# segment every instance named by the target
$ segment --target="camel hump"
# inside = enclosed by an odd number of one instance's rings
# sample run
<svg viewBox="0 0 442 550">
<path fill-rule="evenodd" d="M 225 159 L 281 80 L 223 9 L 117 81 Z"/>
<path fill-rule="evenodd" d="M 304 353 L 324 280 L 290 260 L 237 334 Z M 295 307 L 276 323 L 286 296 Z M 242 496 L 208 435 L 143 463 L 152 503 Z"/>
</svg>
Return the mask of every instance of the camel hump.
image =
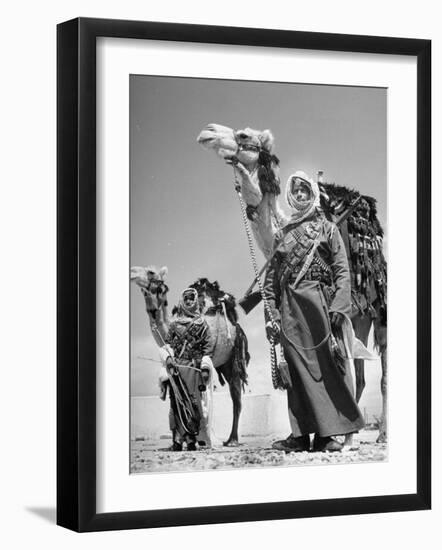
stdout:
<svg viewBox="0 0 442 550">
<path fill-rule="evenodd" d="M 212 360 L 215 368 L 216 368 L 226 363 L 230 360 L 232 352 L 232 348 L 234 344 L 236 336 L 236 326 L 232 324 L 228 319 L 227 322 L 223 316 L 218 315 L 216 316 L 206 316 L 205 318 L 210 330 L 210 343 L 213 350 Z"/>
</svg>

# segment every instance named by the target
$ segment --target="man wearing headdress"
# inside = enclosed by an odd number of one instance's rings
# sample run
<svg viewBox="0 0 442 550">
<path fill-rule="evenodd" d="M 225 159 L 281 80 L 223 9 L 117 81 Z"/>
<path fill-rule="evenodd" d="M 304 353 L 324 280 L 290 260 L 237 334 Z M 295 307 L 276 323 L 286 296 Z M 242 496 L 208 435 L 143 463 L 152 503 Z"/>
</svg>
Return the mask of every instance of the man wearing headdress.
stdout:
<svg viewBox="0 0 442 550">
<path fill-rule="evenodd" d="M 197 441 L 201 445 L 210 445 L 210 439 L 207 429 L 207 413 L 203 405 L 203 396 L 206 391 L 213 367 L 211 356 L 210 334 L 208 325 L 201 313 L 198 300 L 198 295 L 195 289 L 189 288 L 182 292 L 176 317 L 171 323 L 166 338 L 166 345 L 160 349 L 160 355 L 165 368 L 160 376 L 160 386 L 164 389 L 166 383 L 169 387 L 170 403 L 169 421 L 173 439 L 172 450 L 179 451 L 183 449 L 183 443 L 187 444 L 187 450 L 197 450 Z"/>
<path fill-rule="evenodd" d="M 337 226 L 325 218 L 319 207 L 319 187 L 304 172 L 299 171 L 289 177 L 286 188 L 286 200 L 292 211 L 292 216 L 275 241 L 276 250 L 266 274 L 265 291 L 272 315 L 266 314 L 267 336 L 281 341 L 286 366 L 289 418 L 292 432 L 287 439 L 275 442 L 272 447 L 286 451 L 306 451 L 310 449 L 310 434 L 314 434 L 313 451 L 340 451 L 342 446 L 333 436 L 356 432 L 364 426 L 363 418 L 353 396 L 351 373 L 343 361 L 339 361 L 335 336 L 342 330 L 342 325 L 351 312 L 351 296 L 350 275 L 345 248 Z"/>
</svg>

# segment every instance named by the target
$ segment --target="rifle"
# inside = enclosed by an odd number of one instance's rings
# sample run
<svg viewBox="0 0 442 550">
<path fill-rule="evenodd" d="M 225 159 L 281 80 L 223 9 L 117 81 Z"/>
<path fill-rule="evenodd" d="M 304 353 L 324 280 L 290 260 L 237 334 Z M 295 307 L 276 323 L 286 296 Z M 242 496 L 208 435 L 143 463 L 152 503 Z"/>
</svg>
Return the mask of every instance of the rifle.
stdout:
<svg viewBox="0 0 442 550">
<path fill-rule="evenodd" d="M 247 290 L 243 297 L 239 302 L 239 305 L 243 310 L 246 315 L 258 305 L 262 299 L 262 296 L 259 290 L 252 293 L 252 291 L 258 281 L 256 277 Z M 362 198 L 360 194 L 350 206 L 335 222 L 337 226 L 341 225 L 350 215 L 354 210 L 357 205 Z M 279 248 L 277 247 L 260 270 L 259 277 L 263 274 Z"/>
<path fill-rule="evenodd" d="M 252 291 L 256 284 L 258 279 L 265 271 L 278 250 L 279 250 L 279 246 L 275 248 L 275 249 L 270 256 L 266 261 L 262 267 L 257 277 L 253 281 L 245 293 L 243 297 L 239 302 L 239 306 L 243 309 L 246 315 L 259 304 L 262 299 L 262 296 L 259 290 L 252 293 Z"/>
</svg>

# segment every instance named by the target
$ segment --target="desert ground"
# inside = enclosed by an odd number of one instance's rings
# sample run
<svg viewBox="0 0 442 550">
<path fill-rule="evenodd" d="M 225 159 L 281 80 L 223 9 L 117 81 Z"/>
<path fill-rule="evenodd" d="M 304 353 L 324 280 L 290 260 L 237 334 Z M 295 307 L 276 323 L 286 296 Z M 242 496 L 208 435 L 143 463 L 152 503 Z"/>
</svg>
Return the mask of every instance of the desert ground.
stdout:
<svg viewBox="0 0 442 550">
<path fill-rule="evenodd" d="M 162 438 L 158 440 L 138 438 L 131 442 L 131 473 L 149 473 L 236 469 L 245 468 L 298 466 L 343 464 L 387 461 L 387 444 L 375 443 L 378 435 L 378 430 L 364 430 L 354 436 L 353 444 L 339 453 L 319 452 L 287 453 L 270 448 L 277 437 L 260 438 L 254 437 L 242 437 L 239 447 L 229 447 L 217 446 L 206 450 L 174 452 L 167 450 L 171 444 L 171 438 Z"/>
</svg>

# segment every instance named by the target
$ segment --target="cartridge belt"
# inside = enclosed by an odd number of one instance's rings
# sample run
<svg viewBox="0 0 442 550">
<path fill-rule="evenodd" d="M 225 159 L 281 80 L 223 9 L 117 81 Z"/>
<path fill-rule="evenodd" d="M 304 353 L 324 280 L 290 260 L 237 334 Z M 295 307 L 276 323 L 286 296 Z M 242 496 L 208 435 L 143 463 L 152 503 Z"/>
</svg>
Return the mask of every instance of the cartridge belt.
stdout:
<svg viewBox="0 0 442 550">
<path fill-rule="evenodd" d="M 321 228 L 321 224 L 317 222 L 311 222 L 301 230 L 296 228 L 285 235 L 284 240 L 284 244 L 286 247 L 290 247 L 290 250 L 282 261 L 281 266 L 282 279 L 287 280 L 294 273 L 298 274 L 302 268 L 303 262 L 315 239 L 316 239 Z"/>
<path fill-rule="evenodd" d="M 319 256 L 315 255 L 313 260 L 311 264 L 306 272 L 303 277 L 304 280 L 317 281 L 331 287 L 332 281 L 332 274 L 330 266 L 323 260 Z M 294 283 L 300 271 L 301 266 L 297 266 L 290 274 L 288 278 L 289 284 Z"/>
</svg>

